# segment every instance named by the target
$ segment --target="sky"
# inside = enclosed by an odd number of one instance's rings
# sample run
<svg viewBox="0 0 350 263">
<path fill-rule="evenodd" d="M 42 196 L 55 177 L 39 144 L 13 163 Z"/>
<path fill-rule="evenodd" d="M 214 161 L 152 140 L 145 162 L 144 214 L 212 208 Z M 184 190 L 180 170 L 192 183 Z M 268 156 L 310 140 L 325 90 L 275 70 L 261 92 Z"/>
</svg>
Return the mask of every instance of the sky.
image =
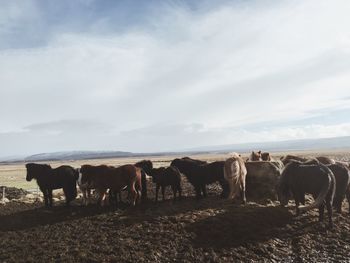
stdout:
<svg viewBox="0 0 350 263">
<path fill-rule="evenodd" d="M 350 15 L 350 2 L 346 0 L 330 1 L 317 0 L 303 1 L 223 1 L 169 1 L 114 1 L 80 0 L 42 1 L 0 0 L 0 156 L 29 155 L 34 153 L 80 150 L 150 152 L 183 150 L 202 146 L 345 136 L 350 136 Z"/>
</svg>

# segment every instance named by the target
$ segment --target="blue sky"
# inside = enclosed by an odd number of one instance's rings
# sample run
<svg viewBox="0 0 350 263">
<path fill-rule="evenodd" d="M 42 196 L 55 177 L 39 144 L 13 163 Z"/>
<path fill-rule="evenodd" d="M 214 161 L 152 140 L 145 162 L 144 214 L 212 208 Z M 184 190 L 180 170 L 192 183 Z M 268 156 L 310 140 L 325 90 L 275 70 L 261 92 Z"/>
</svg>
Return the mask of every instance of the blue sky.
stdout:
<svg viewBox="0 0 350 263">
<path fill-rule="evenodd" d="M 218 145 L 251 142 L 343 136 L 350 135 L 350 37 L 348 12 L 350 5 L 348 1 L 165 1 L 17 1 L 1 1 L 0 18 L 0 114 L 2 122 L 0 129 L 0 156 L 6 156 L 70 150 L 122 150 L 138 152 L 179 150 L 208 145 Z"/>
</svg>

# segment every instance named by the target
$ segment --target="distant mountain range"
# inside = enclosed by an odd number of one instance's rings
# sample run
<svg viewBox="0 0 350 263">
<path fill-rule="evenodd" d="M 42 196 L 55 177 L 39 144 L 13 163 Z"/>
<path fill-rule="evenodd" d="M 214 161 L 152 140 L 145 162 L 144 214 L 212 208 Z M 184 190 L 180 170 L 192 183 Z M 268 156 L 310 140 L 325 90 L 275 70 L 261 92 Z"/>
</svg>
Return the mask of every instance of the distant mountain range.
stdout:
<svg viewBox="0 0 350 263">
<path fill-rule="evenodd" d="M 189 151 L 214 151 L 223 152 L 230 151 L 245 152 L 249 152 L 252 150 L 256 150 L 260 149 L 266 151 L 289 151 L 312 150 L 342 149 L 350 148 L 350 136 L 346 136 L 342 137 L 325 138 L 315 139 L 289 140 L 285 141 L 265 142 L 257 142 L 238 144 L 207 146 L 200 147 L 189 149 Z"/>
<path fill-rule="evenodd" d="M 43 153 L 33 155 L 25 157 L 21 157 L 1 158 L 0 163 L 25 162 L 52 161 L 84 160 L 89 159 L 119 158 L 117 157 L 133 157 L 154 156 L 177 155 L 181 154 L 185 155 L 203 153 L 208 153 L 219 152 L 221 153 L 234 151 L 239 152 L 249 152 L 253 150 L 261 150 L 274 152 L 285 151 L 315 150 L 350 149 L 350 136 L 343 137 L 326 138 L 316 139 L 293 140 L 274 142 L 257 142 L 238 144 L 206 146 L 171 152 L 140 153 L 136 153 L 119 151 L 71 151 L 65 152 Z"/>
</svg>

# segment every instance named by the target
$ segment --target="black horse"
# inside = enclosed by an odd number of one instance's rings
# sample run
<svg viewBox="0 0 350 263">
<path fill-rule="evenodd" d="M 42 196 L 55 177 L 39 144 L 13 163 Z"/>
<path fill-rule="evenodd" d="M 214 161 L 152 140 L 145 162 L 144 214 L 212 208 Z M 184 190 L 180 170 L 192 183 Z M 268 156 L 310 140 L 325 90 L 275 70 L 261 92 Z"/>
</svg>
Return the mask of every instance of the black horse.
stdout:
<svg viewBox="0 0 350 263">
<path fill-rule="evenodd" d="M 167 186 L 171 186 L 172 192 L 173 190 L 174 202 L 176 199 L 176 193 L 178 193 L 180 201 L 182 192 L 181 181 L 181 174 L 177 167 L 171 166 L 166 168 L 165 167 L 155 168 L 152 169 L 150 175 L 152 176 L 153 180 L 152 180 L 156 185 L 156 194 L 155 201 L 158 201 L 158 193 L 160 188 L 162 192 L 163 202 L 165 199 L 165 190 Z"/>
<path fill-rule="evenodd" d="M 77 196 L 76 181 L 80 175 L 77 170 L 70 166 L 64 165 L 54 169 L 52 169 L 50 165 L 42 164 L 28 163 L 26 165 L 27 173 L 26 180 L 31 181 L 32 179 L 36 179 L 38 185 L 44 196 L 45 206 L 52 206 L 52 192 L 54 189 L 58 189 L 62 188 L 65 195 L 67 207 L 73 199 L 74 200 Z"/>
<path fill-rule="evenodd" d="M 171 162 L 171 166 L 174 166 L 178 168 L 180 172 L 186 176 L 188 180 L 193 186 L 195 190 L 197 198 L 206 197 L 207 195 L 206 185 L 214 183 L 219 182 L 222 188 L 221 197 L 227 197 L 228 193 L 228 185 L 225 179 L 224 174 L 224 161 L 218 161 L 209 163 L 199 160 L 192 159 L 188 157 L 185 157 L 181 159 L 175 159 Z"/>
<path fill-rule="evenodd" d="M 320 163 L 318 164 L 304 164 L 300 162 L 292 161 L 285 167 L 281 175 L 278 190 L 279 199 L 282 206 L 286 205 L 291 195 L 294 197 L 296 206 L 296 214 L 299 215 L 301 211 L 307 211 L 314 208 L 319 208 L 319 221 L 323 221 L 324 211 L 325 204 L 328 212 L 329 226 L 331 228 L 333 224 L 332 217 L 332 205 L 335 192 L 336 183 L 334 175 L 328 167 Z M 299 204 L 304 201 L 304 197 L 306 193 L 312 194 L 315 200 L 314 203 L 308 206 L 299 207 Z"/>
</svg>

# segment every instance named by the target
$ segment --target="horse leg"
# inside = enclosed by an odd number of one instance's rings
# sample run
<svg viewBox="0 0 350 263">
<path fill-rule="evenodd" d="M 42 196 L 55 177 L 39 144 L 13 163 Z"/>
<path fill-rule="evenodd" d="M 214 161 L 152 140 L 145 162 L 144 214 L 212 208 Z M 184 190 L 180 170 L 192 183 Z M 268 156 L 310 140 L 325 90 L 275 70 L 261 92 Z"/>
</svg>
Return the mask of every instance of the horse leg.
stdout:
<svg viewBox="0 0 350 263">
<path fill-rule="evenodd" d="M 46 207 L 50 206 L 49 205 L 48 199 L 49 201 L 48 196 L 48 190 L 46 189 L 41 189 L 42 193 L 43 193 L 45 206 Z"/>
<path fill-rule="evenodd" d="M 141 198 L 142 200 L 146 200 L 147 198 L 147 182 L 146 175 L 144 171 L 142 171 L 141 174 L 141 183 L 142 187 L 141 194 Z"/>
<path fill-rule="evenodd" d="M 48 189 L 48 197 L 49 205 L 51 208 L 53 204 L 52 195 L 52 189 Z"/>
<path fill-rule="evenodd" d="M 241 194 L 243 203 L 245 206 L 247 201 L 246 200 L 246 195 L 245 184 L 243 181 L 241 184 Z"/>
<path fill-rule="evenodd" d="M 295 195 L 295 199 L 296 211 L 296 216 L 299 216 L 300 215 L 300 211 L 299 207 L 300 203 L 298 196 Z"/>
<path fill-rule="evenodd" d="M 69 195 L 69 190 L 65 188 L 63 188 L 63 191 L 65 196 L 65 200 L 66 206 L 69 206 L 70 200 L 71 202 L 71 197 Z"/>
<path fill-rule="evenodd" d="M 304 205 L 305 205 L 305 193 L 301 193 L 303 192 L 299 193 L 299 199 L 301 204 Z"/>
<path fill-rule="evenodd" d="M 85 199 L 86 197 L 85 203 L 86 201 L 85 206 L 86 206 L 90 204 L 91 198 L 91 189 L 87 188 L 85 194 Z"/>
<path fill-rule="evenodd" d="M 207 193 L 206 184 L 203 184 L 201 188 L 202 188 L 203 196 L 203 197 L 207 197 Z"/>
<path fill-rule="evenodd" d="M 106 190 L 108 189 L 101 189 L 97 190 L 99 196 L 98 203 L 101 205 L 99 206 L 104 206 L 106 197 Z"/>
<path fill-rule="evenodd" d="M 158 194 L 160 186 L 159 184 L 156 184 L 156 195 L 155 200 L 157 203 L 158 199 Z"/>
<path fill-rule="evenodd" d="M 229 187 L 228 191 L 229 189 L 228 199 L 233 199 L 233 195 L 234 191 L 233 192 L 234 184 L 233 180 L 230 180 L 226 183 L 228 183 L 228 189 Z"/>
<path fill-rule="evenodd" d="M 348 211 L 350 215 L 350 193 L 349 188 L 346 193 L 347 201 L 348 201 L 349 211 Z"/>
<path fill-rule="evenodd" d="M 165 186 L 163 185 L 161 186 L 162 196 L 162 201 L 166 200 L 165 199 Z"/>
<path fill-rule="evenodd" d="M 114 200 L 115 204 L 113 205 L 115 205 L 115 209 L 118 209 L 118 194 L 120 199 L 120 192 L 114 192 Z"/>
<path fill-rule="evenodd" d="M 224 180 L 220 180 L 219 182 L 222 188 L 222 191 L 220 195 L 223 198 L 229 198 L 228 196 L 230 193 L 230 189 L 231 191 L 229 183 L 225 178 Z"/>
<path fill-rule="evenodd" d="M 341 210 L 343 198 L 343 197 L 339 199 L 341 200 L 337 200 L 335 203 L 335 207 L 337 212 L 338 213 L 342 214 L 341 213 L 342 208 Z"/>
<path fill-rule="evenodd" d="M 333 214 L 331 201 L 329 200 L 327 200 L 326 203 L 327 210 L 328 214 L 329 228 L 332 228 L 333 226 L 332 216 Z"/>
<path fill-rule="evenodd" d="M 196 198 L 199 199 L 202 197 L 201 193 L 201 189 L 200 185 L 197 185 L 195 186 Z"/>
<path fill-rule="evenodd" d="M 77 196 L 77 192 L 76 185 L 74 184 L 70 185 L 69 185 L 64 188 L 63 189 L 65 196 L 66 202 L 66 206 L 69 206 L 71 201 L 73 201 Z"/>
<path fill-rule="evenodd" d="M 324 202 L 320 205 L 319 210 L 319 222 L 323 222 L 324 214 L 325 201 L 322 201 Z"/>
<path fill-rule="evenodd" d="M 129 187 L 131 199 L 132 201 L 132 206 L 135 206 L 136 205 L 137 193 L 136 189 L 135 188 L 135 180 L 130 187 Z"/>
<path fill-rule="evenodd" d="M 122 196 L 121 191 L 118 192 L 119 202 L 123 203 L 122 202 Z"/>
<path fill-rule="evenodd" d="M 173 194 L 173 201 L 176 201 L 176 191 L 177 193 L 176 186 L 175 185 L 171 185 L 171 187 Z"/>
<path fill-rule="evenodd" d="M 182 188 L 180 182 L 177 187 L 179 194 L 179 200 L 183 199 L 182 198 Z"/>
<path fill-rule="evenodd" d="M 85 189 L 81 189 L 83 195 L 82 200 L 82 205 L 85 205 L 86 207 L 87 203 L 87 190 Z"/>
</svg>

